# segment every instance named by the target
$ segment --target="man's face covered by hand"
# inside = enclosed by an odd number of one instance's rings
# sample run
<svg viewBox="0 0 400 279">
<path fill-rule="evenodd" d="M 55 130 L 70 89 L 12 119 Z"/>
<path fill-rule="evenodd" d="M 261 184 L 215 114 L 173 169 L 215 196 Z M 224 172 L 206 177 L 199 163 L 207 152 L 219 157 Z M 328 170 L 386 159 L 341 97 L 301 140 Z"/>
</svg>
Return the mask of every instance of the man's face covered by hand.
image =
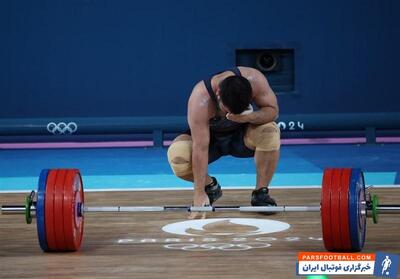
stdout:
<svg viewBox="0 0 400 279">
<path fill-rule="evenodd" d="M 216 92 L 217 98 L 218 100 L 218 104 L 221 110 L 222 111 L 226 114 L 225 117 L 230 120 L 235 122 L 244 123 L 248 122 L 248 120 L 247 115 L 253 112 L 253 108 L 251 104 L 250 103 L 246 110 L 245 109 L 242 113 L 238 114 L 231 113 L 231 112 L 228 107 L 224 105 L 221 99 L 220 94 L 220 89 L 218 88 Z"/>
</svg>

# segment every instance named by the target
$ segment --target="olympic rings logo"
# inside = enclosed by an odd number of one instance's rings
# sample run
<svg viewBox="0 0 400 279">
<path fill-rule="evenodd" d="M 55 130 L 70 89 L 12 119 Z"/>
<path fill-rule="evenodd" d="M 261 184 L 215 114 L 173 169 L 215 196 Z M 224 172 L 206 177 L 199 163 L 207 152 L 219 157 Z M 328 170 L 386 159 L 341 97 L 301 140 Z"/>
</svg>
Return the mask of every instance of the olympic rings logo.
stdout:
<svg viewBox="0 0 400 279">
<path fill-rule="evenodd" d="M 74 133 L 77 131 L 78 127 L 78 125 L 74 122 L 64 123 L 66 122 L 54 123 L 56 122 L 51 122 L 47 124 L 47 131 L 55 135 L 73 134 Z"/>
<path fill-rule="evenodd" d="M 165 248 L 170 249 L 189 251 L 208 251 L 212 250 L 229 251 L 243 251 L 252 249 L 267 248 L 272 245 L 268 243 L 253 242 L 251 243 L 240 243 L 236 244 L 228 243 L 207 243 L 203 244 L 187 243 L 176 243 L 164 245 Z"/>
</svg>

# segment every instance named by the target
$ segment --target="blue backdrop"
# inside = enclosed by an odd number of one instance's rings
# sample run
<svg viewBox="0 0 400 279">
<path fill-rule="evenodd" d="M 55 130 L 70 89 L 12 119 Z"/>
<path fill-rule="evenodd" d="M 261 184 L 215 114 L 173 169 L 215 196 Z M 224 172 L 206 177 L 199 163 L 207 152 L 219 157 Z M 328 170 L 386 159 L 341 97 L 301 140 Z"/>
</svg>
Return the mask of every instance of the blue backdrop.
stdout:
<svg viewBox="0 0 400 279">
<path fill-rule="evenodd" d="M 400 2 L 393 0 L 311 1 L 266 0 L 192 1 L 71 0 L 67 1 L 55 0 L 2 0 L 0 4 L 0 30 L 1 34 L 0 55 L 0 118 L 149 116 L 186 115 L 186 103 L 192 87 L 196 82 L 209 74 L 235 65 L 235 49 L 295 48 L 295 93 L 278 95 L 282 114 L 306 113 L 367 112 L 400 112 L 400 98 L 397 86 L 400 42 Z"/>
</svg>

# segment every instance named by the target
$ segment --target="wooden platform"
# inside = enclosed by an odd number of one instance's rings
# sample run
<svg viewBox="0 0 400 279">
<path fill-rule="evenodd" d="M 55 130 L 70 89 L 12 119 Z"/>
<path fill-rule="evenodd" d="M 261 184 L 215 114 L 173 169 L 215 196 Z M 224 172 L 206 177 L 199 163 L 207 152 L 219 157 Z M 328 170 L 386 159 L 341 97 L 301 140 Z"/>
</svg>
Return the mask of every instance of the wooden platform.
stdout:
<svg viewBox="0 0 400 279">
<path fill-rule="evenodd" d="M 259 235 L 248 235 L 256 229 L 251 226 L 243 226 L 224 220 L 204 226 L 204 231 L 193 228 L 187 229 L 195 236 L 179 235 L 165 232 L 161 229 L 166 225 L 187 220 L 187 213 L 87 213 L 85 217 L 85 230 L 83 246 L 79 252 L 69 253 L 43 253 L 38 246 L 35 221 L 30 225 L 25 225 L 23 215 L 0 215 L 0 278 L 168 278 L 290 278 L 297 278 L 295 269 L 298 251 L 324 251 L 319 213 L 283 213 L 267 216 L 255 213 L 223 213 L 208 214 L 207 218 L 256 218 L 281 221 L 290 225 L 289 229 L 275 233 Z M 114 192 L 86 193 L 86 205 L 188 205 L 191 201 L 191 191 L 164 191 L 162 192 Z M 399 215 L 380 216 L 380 223 L 375 226 L 370 218 L 367 222 L 367 234 L 364 252 L 372 252 L 383 251 L 393 253 L 400 253 L 399 233 L 400 229 Z M 280 189 L 270 191 L 279 204 L 297 205 L 302 204 L 307 205 L 320 204 L 320 189 Z M 224 190 L 224 197 L 215 205 L 249 205 L 250 190 Z M 374 189 L 370 192 L 379 194 L 381 203 L 400 203 L 400 189 Z M 24 195 L 18 194 L 0 194 L 0 204 L 22 204 Z"/>
</svg>

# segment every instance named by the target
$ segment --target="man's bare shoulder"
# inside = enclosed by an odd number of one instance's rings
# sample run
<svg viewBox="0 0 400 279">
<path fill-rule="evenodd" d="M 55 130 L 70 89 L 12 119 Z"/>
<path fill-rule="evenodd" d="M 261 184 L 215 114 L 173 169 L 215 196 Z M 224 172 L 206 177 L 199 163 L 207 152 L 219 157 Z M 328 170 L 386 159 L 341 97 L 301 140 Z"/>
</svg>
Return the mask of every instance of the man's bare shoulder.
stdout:
<svg viewBox="0 0 400 279">
<path fill-rule="evenodd" d="M 199 81 L 194 87 L 190 96 L 188 104 L 188 118 L 191 119 L 195 119 L 206 122 L 208 120 L 210 112 L 210 105 L 211 99 L 208 93 L 204 83 L 203 81 Z"/>
<path fill-rule="evenodd" d="M 250 82 L 256 80 L 262 76 L 263 77 L 265 76 L 258 70 L 254 68 L 242 66 L 240 66 L 238 67 L 242 75 L 247 78 Z"/>
<path fill-rule="evenodd" d="M 207 104 L 209 103 L 210 97 L 203 81 L 199 81 L 194 87 L 190 96 L 188 105 L 191 106 L 197 106 L 202 107 Z"/>
<path fill-rule="evenodd" d="M 241 72 L 241 73 L 245 73 L 249 71 L 256 70 L 255 68 L 244 66 L 238 66 L 238 67 Z"/>
<path fill-rule="evenodd" d="M 207 93 L 207 90 L 203 80 L 200 81 L 196 84 L 195 85 L 193 88 L 192 93 L 191 95 L 195 94 L 197 95 Z"/>
</svg>

